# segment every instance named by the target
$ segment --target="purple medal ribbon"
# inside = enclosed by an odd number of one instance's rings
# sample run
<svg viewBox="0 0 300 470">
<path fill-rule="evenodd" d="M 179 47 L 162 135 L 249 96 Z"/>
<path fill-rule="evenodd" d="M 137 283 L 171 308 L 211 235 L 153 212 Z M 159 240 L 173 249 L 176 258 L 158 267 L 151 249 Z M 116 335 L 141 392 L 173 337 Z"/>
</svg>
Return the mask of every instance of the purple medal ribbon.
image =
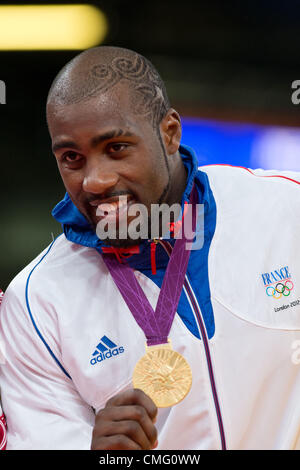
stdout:
<svg viewBox="0 0 300 470">
<path fill-rule="evenodd" d="M 196 212 L 197 190 L 194 184 L 191 193 L 187 213 L 182 222 L 181 238 L 177 238 L 166 270 L 155 311 L 153 309 L 150 303 L 136 278 L 134 271 L 128 264 L 119 262 L 114 255 L 103 255 L 103 259 L 106 265 L 134 318 L 145 334 L 148 346 L 167 343 L 169 334 L 177 308 L 183 285 L 191 250 L 186 248 L 186 243 L 191 242 L 195 234 L 196 224 Z M 189 219 L 191 227 L 186 230 L 183 223 Z M 191 217 L 187 216 L 189 212 Z"/>
</svg>

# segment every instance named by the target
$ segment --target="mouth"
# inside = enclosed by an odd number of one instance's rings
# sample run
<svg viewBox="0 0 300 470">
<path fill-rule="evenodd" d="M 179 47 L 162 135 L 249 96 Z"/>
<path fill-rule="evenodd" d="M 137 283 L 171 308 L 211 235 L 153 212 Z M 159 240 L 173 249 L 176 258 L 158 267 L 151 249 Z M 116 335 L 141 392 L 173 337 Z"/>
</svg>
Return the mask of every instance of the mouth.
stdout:
<svg viewBox="0 0 300 470">
<path fill-rule="evenodd" d="M 135 201 L 132 196 L 127 196 L 122 195 L 122 196 L 110 198 L 109 199 L 98 201 L 100 200 L 91 201 L 90 204 L 91 205 L 94 217 L 98 222 L 104 219 L 107 222 L 114 222 L 127 221 L 127 216 L 128 210 L 131 205 L 135 203 Z"/>
</svg>

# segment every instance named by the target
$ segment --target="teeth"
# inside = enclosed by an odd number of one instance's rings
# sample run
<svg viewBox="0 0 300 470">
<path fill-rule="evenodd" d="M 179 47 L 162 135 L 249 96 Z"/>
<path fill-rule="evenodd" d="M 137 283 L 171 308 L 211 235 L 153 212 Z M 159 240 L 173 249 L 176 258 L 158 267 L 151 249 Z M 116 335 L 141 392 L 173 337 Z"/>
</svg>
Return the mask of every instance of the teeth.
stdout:
<svg viewBox="0 0 300 470">
<path fill-rule="evenodd" d="M 118 205 L 116 204 L 102 204 L 98 206 L 96 211 L 96 215 L 101 216 L 102 216 L 108 213 L 116 212 L 118 207 Z"/>
<path fill-rule="evenodd" d="M 103 216 L 107 214 L 112 214 L 112 213 L 117 211 L 118 210 L 120 211 L 123 207 L 127 205 L 127 200 L 123 200 L 125 199 L 119 201 L 108 203 L 106 203 L 98 205 L 96 212 L 96 215 L 99 216 Z"/>
</svg>

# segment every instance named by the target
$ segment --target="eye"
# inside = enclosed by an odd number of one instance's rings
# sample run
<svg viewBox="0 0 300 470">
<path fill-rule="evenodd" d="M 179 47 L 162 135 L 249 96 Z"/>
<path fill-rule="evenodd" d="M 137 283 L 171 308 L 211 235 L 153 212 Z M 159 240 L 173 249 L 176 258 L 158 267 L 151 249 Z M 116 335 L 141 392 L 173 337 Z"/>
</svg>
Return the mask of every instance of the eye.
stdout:
<svg viewBox="0 0 300 470">
<path fill-rule="evenodd" d="M 128 147 L 128 144 L 115 142 L 108 145 L 108 153 L 113 154 L 111 153 L 116 153 L 120 152 L 124 150 Z"/>
<path fill-rule="evenodd" d="M 62 155 L 62 161 L 64 161 L 70 163 L 74 163 L 79 161 L 82 157 L 77 153 L 73 151 L 69 151 Z"/>
</svg>

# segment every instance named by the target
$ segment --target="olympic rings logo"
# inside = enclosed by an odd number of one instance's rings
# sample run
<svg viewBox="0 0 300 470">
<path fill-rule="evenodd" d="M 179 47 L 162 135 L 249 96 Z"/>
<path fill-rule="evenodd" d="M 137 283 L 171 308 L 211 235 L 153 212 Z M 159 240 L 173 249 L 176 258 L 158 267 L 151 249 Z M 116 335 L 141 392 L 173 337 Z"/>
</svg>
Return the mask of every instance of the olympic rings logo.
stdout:
<svg viewBox="0 0 300 470">
<path fill-rule="evenodd" d="M 272 296 L 275 299 L 279 299 L 283 297 L 281 296 L 285 296 L 285 297 L 289 296 L 294 287 L 294 283 L 290 280 L 286 280 L 285 283 L 281 282 L 277 283 L 275 287 L 271 286 L 267 286 L 266 292 L 268 296 Z"/>
</svg>

